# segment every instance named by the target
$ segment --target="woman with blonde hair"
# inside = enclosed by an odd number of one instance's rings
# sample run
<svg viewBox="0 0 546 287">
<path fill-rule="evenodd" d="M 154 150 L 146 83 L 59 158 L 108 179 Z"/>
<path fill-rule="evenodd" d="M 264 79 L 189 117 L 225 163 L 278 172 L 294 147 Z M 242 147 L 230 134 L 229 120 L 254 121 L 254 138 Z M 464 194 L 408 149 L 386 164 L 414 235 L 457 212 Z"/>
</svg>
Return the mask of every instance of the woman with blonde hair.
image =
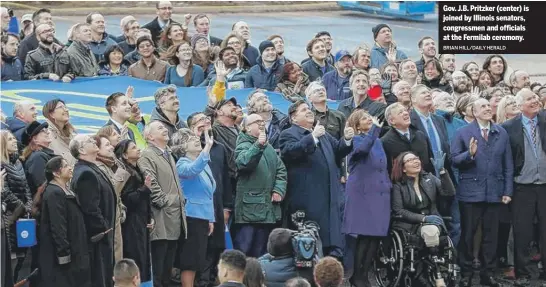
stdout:
<svg viewBox="0 0 546 287">
<path fill-rule="evenodd" d="M 503 97 L 498 104 L 497 109 L 497 119 L 496 123 L 500 125 L 501 124 L 515 117 L 521 112 L 516 102 L 516 101 L 515 97 L 511 95 L 506 95 L 508 96 Z"/>
<path fill-rule="evenodd" d="M 76 131 L 74 127 L 70 122 L 69 110 L 64 101 L 60 99 L 52 99 L 44 104 L 42 111 L 43 116 L 45 117 L 48 124 L 51 140 L 49 147 L 56 155 L 60 155 L 72 166 L 76 164 L 76 159 L 71 154 L 68 147 L 70 142 L 76 134 Z"/>
<path fill-rule="evenodd" d="M 225 48 L 226 47 L 230 47 L 234 49 L 236 54 L 239 55 L 239 67 L 246 71 L 248 71 L 251 67 L 250 61 L 246 57 L 243 53 L 244 51 L 244 46 L 246 45 L 246 41 L 238 34 L 235 32 L 230 32 L 224 39 L 221 44 L 221 49 Z"/>
</svg>

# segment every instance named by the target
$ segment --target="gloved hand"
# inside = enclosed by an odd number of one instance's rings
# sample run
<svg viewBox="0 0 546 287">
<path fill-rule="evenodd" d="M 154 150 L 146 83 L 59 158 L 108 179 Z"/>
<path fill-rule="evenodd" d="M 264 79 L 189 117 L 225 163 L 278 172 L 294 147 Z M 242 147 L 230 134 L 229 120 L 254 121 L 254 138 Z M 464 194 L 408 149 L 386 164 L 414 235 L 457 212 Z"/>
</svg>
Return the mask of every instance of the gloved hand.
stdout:
<svg viewBox="0 0 546 287">
<path fill-rule="evenodd" d="M 425 216 L 424 221 L 426 223 L 428 223 L 436 225 L 443 225 L 443 219 L 440 217 L 436 215 L 427 215 L 429 216 Z"/>
<path fill-rule="evenodd" d="M 436 173 L 436 175 L 439 175 L 439 171 L 443 169 L 444 168 L 445 158 L 446 154 L 442 152 L 438 151 L 435 155 L 434 153 L 434 157 L 430 159 L 435 169 Z"/>
<path fill-rule="evenodd" d="M 390 93 L 392 88 L 392 77 L 390 74 L 384 73 L 382 76 L 382 80 L 381 84 L 380 84 L 382 88 L 384 93 Z"/>
</svg>

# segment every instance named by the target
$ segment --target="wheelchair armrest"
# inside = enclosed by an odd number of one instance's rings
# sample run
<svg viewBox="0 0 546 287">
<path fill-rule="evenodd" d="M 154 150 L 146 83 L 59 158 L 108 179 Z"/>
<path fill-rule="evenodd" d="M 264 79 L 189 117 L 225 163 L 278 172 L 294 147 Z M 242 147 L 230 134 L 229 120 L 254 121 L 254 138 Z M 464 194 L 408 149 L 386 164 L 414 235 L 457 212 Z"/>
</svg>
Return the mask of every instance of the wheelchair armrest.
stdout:
<svg viewBox="0 0 546 287">
<path fill-rule="evenodd" d="M 391 219 L 394 221 L 399 221 L 403 219 L 404 218 L 400 215 L 395 215 L 391 216 Z"/>
<path fill-rule="evenodd" d="M 441 218 L 445 221 L 443 222 L 449 222 L 453 220 L 454 219 L 450 216 L 444 216 Z"/>
</svg>

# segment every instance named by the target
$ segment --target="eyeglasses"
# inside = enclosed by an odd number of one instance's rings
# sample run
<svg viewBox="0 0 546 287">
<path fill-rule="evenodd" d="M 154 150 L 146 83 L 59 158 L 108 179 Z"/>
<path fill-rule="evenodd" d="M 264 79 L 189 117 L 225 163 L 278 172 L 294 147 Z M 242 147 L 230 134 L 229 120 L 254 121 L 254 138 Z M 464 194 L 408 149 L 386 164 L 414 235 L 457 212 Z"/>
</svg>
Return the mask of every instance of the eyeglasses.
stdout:
<svg viewBox="0 0 546 287">
<path fill-rule="evenodd" d="M 179 52 L 192 52 L 192 49 L 190 48 L 182 48 L 184 49 L 179 49 Z"/>
<path fill-rule="evenodd" d="M 195 123 L 200 123 L 204 121 L 211 121 L 211 117 L 207 116 L 206 117 L 202 117 L 198 119 L 195 120 Z"/>
<path fill-rule="evenodd" d="M 68 110 L 68 109 L 65 105 L 61 105 L 56 107 L 55 106 L 55 110 L 59 109 Z"/>
<path fill-rule="evenodd" d="M 145 44 L 143 45 L 139 45 L 138 48 L 141 49 L 146 49 L 154 46 L 150 44 Z"/>
<path fill-rule="evenodd" d="M 197 42 L 196 40 L 196 43 L 201 44 L 208 44 L 208 40 L 203 38 L 201 40 L 200 38 Z"/>
<path fill-rule="evenodd" d="M 247 126 L 249 126 L 256 123 L 260 126 L 263 125 L 265 125 L 265 121 L 263 120 L 257 120 L 249 123 L 247 123 Z"/>
<path fill-rule="evenodd" d="M 231 41 L 226 44 L 230 46 L 237 45 L 241 45 L 241 42 L 239 41 Z"/>
<path fill-rule="evenodd" d="M 419 161 L 421 160 L 417 157 L 412 157 L 414 158 L 410 158 L 403 161 L 404 164 L 410 162 L 414 162 Z"/>
</svg>

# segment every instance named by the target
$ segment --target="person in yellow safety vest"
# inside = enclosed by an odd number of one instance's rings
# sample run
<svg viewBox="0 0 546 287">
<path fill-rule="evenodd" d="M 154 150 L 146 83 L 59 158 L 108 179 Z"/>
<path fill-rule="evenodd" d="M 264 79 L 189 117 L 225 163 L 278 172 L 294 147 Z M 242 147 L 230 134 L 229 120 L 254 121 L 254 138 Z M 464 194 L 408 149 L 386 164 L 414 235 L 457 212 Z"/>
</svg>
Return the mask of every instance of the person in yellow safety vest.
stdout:
<svg viewBox="0 0 546 287">
<path fill-rule="evenodd" d="M 135 142 L 138 148 L 142 150 L 147 147 L 147 143 L 143 135 L 143 131 L 145 127 L 150 121 L 150 115 L 142 115 L 141 111 L 138 104 L 135 100 L 130 100 L 131 110 L 131 116 L 127 122 L 126 121 L 126 125 L 134 134 Z"/>
</svg>

